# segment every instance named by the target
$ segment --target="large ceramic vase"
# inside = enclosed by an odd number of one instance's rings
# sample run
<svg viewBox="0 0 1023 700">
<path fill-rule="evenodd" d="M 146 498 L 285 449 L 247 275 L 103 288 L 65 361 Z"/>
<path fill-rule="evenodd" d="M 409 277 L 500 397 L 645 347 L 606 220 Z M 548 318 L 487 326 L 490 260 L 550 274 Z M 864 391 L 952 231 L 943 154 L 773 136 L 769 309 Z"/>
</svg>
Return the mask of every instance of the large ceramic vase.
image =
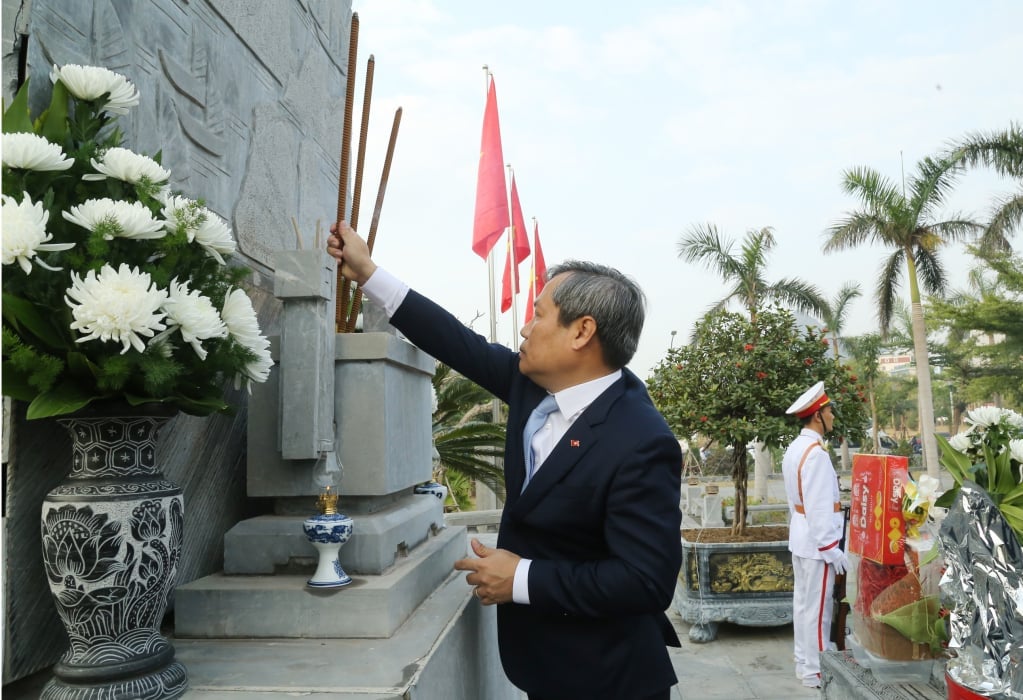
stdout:
<svg viewBox="0 0 1023 700">
<path fill-rule="evenodd" d="M 54 677 L 43 690 L 43 699 L 148 699 L 180 697 L 188 687 L 185 667 L 174 659 L 174 648 L 159 629 L 174 584 L 182 545 L 183 503 L 182 489 L 163 477 L 155 460 L 158 431 L 175 413 L 157 403 L 138 407 L 122 404 L 94 406 L 60 420 L 73 437 L 70 476 L 44 498 L 41 521 L 44 565 L 55 604 L 69 637 L 69 647 L 53 670 Z"/>
</svg>

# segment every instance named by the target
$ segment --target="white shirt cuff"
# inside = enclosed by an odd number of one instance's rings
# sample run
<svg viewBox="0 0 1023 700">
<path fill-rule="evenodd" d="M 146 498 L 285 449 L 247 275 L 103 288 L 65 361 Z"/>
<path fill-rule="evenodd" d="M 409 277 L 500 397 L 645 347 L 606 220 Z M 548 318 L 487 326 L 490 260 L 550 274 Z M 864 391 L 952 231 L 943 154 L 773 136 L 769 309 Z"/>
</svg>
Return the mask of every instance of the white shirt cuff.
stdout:
<svg viewBox="0 0 1023 700">
<path fill-rule="evenodd" d="M 513 602 L 520 604 L 529 604 L 528 576 L 531 563 L 531 559 L 520 559 L 516 568 L 513 581 Z"/>
<path fill-rule="evenodd" d="M 409 286 L 384 269 L 378 266 L 371 276 L 362 286 L 364 293 L 384 310 L 389 320 L 404 300 L 409 290 Z"/>
</svg>

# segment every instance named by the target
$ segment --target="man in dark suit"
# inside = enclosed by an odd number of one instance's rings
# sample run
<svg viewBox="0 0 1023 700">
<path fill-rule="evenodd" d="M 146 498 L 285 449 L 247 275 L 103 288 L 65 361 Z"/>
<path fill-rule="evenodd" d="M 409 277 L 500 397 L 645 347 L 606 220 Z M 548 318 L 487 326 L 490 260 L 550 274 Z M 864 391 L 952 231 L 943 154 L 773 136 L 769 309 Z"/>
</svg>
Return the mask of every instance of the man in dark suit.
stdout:
<svg viewBox="0 0 1023 700">
<path fill-rule="evenodd" d="M 418 347 L 488 390 L 509 405 L 505 460 L 507 495 L 496 550 L 471 541 L 474 556 L 455 562 L 483 605 L 498 604 L 498 637 L 503 666 L 510 680 L 535 700 L 666 700 L 676 680 L 665 645 L 680 646 L 664 611 L 671 601 L 681 561 L 679 496 L 681 464 L 680 445 L 652 404 L 641 380 L 624 367 L 635 353 L 644 317 L 644 297 L 637 284 L 614 269 L 590 263 L 569 262 L 551 269 L 531 321 L 522 328 L 519 352 L 493 344 L 373 263 L 365 243 L 345 222 L 328 240 L 328 251 L 342 263 L 344 276 L 359 283 L 367 296 L 383 307 L 393 325 Z"/>
</svg>

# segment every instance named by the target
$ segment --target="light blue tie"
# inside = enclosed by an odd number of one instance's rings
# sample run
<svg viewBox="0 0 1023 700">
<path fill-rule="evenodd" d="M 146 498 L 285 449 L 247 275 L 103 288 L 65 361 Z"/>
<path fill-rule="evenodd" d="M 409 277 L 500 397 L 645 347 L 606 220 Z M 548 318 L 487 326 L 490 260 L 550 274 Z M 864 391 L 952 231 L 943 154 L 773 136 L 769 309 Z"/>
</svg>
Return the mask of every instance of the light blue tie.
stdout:
<svg viewBox="0 0 1023 700">
<path fill-rule="evenodd" d="M 526 477 L 523 488 L 528 484 L 535 471 L 535 458 L 532 447 L 532 442 L 535 435 L 545 423 L 549 415 L 559 409 L 553 395 L 547 395 L 533 411 L 528 419 L 523 432 L 523 438 L 526 469 Z"/>
</svg>

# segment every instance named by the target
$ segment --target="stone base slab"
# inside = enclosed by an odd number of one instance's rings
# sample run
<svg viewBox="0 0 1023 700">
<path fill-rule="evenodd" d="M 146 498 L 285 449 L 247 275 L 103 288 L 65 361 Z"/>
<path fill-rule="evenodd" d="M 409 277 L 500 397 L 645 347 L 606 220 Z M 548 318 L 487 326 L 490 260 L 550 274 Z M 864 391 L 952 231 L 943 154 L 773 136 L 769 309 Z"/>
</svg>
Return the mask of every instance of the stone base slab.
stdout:
<svg viewBox="0 0 1023 700">
<path fill-rule="evenodd" d="M 368 514 L 348 513 L 354 520 L 353 537 L 340 548 L 340 565 L 351 575 L 379 575 L 428 539 L 444 526 L 443 506 L 439 499 L 429 494 L 409 495 L 382 510 Z M 270 574 L 291 568 L 310 573 L 315 569 L 317 553 L 304 534 L 302 526 L 305 516 L 266 515 L 241 521 L 229 530 L 224 539 L 224 573 L 230 575 L 249 575 Z"/>
<path fill-rule="evenodd" d="M 353 582 L 341 589 L 309 589 L 306 575 L 230 576 L 219 572 L 176 588 L 175 636 L 203 638 L 388 638 L 436 588 L 451 575 L 454 561 L 466 555 L 466 537 L 464 527 L 448 527 L 414 550 L 391 569 L 380 575 L 352 575 Z"/>
<path fill-rule="evenodd" d="M 829 651 L 821 653 L 821 697 L 832 700 L 944 700 L 947 696 L 943 677 L 944 665 L 935 663 L 929 682 L 920 683 L 884 683 L 875 676 L 871 670 L 860 665 L 855 659 L 852 651 Z"/>
</svg>

